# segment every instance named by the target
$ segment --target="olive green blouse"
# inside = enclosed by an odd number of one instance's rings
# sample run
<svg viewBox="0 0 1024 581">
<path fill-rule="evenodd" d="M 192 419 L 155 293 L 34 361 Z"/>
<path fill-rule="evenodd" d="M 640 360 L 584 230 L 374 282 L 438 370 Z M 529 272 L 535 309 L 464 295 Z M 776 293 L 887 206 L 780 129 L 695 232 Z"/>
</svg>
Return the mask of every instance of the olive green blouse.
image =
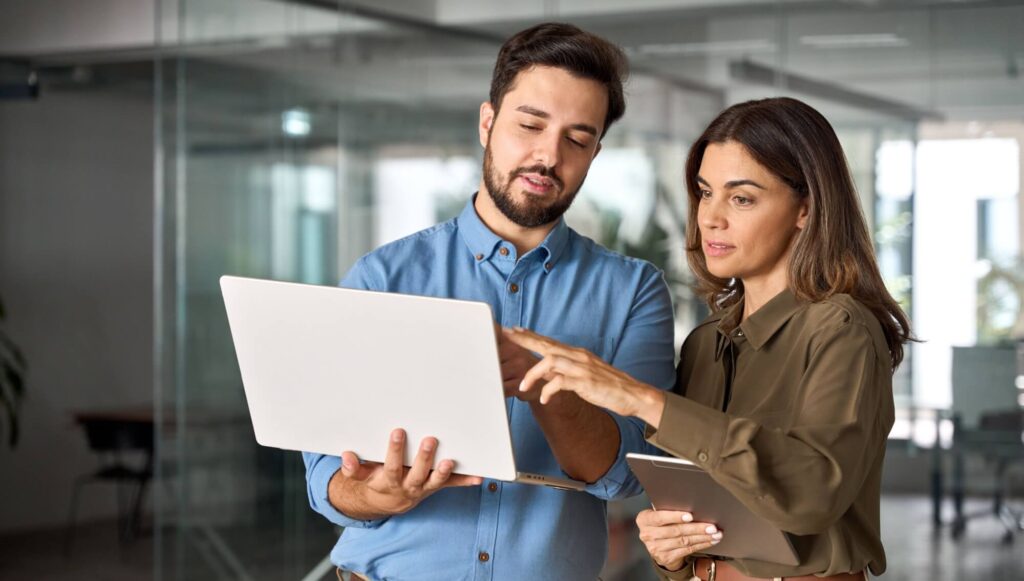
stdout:
<svg viewBox="0 0 1024 581">
<path fill-rule="evenodd" d="M 648 428 L 648 441 L 673 455 L 693 461 L 753 511 L 789 534 L 802 563 L 795 567 L 737 558 L 729 563 L 747 575 L 761 577 L 834 574 L 869 569 L 876 576 L 887 568 L 879 527 L 880 482 L 886 441 L 894 420 L 891 359 L 879 322 L 867 308 L 847 295 L 837 295 L 818 303 L 803 302 L 785 290 L 737 326 L 743 311 L 742 302 L 709 317 L 688 336 L 682 348 L 674 393 L 669 395 L 658 429 Z M 658 568 L 664 579 L 690 579 L 693 567 L 688 564 L 675 573 Z"/>
</svg>

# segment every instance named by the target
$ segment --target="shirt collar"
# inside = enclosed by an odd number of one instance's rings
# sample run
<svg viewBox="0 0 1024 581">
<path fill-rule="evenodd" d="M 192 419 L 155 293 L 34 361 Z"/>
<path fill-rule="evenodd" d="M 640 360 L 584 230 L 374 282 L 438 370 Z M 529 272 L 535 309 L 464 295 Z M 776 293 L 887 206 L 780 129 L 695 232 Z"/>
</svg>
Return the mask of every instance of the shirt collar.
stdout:
<svg viewBox="0 0 1024 581">
<path fill-rule="evenodd" d="M 739 325 L 740 330 L 754 349 L 759 350 L 805 305 L 805 301 L 798 299 L 789 289 L 785 289 L 774 297 Z M 743 301 L 735 305 L 737 314 L 742 314 Z"/>
<path fill-rule="evenodd" d="M 710 322 L 718 321 L 716 327 L 722 338 L 732 336 L 738 330 L 747 340 L 755 350 L 760 350 L 805 303 L 796 297 L 789 289 L 785 289 L 770 300 L 757 311 L 744 321 L 740 322 L 744 307 L 744 299 L 716 313 L 709 318 Z"/>
<path fill-rule="evenodd" d="M 475 210 L 474 203 L 477 194 L 473 194 L 456 220 L 459 233 L 467 247 L 478 261 L 488 259 L 496 250 L 503 240 L 490 230 L 481 220 Z"/>
<path fill-rule="evenodd" d="M 545 272 L 550 271 L 567 246 L 569 237 L 569 229 L 565 222 L 564 217 L 560 217 L 557 223 L 537 248 L 546 251 L 547 255 L 545 262 Z"/>
<path fill-rule="evenodd" d="M 463 210 L 457 218 L 457 223 L 460 234 L 464 242 L 478 261 L 489 259 L 504 240 L 498 236 L 485 225 L 477 213 L 474 206 L 477 192 L 469 200 Z M 545 253 L 545 271 L 549 271 L 563 252 L 569 240 L 569 230 L 563 218 L 559 218 L 558 222 L 536 249 Z"/>
</svg>

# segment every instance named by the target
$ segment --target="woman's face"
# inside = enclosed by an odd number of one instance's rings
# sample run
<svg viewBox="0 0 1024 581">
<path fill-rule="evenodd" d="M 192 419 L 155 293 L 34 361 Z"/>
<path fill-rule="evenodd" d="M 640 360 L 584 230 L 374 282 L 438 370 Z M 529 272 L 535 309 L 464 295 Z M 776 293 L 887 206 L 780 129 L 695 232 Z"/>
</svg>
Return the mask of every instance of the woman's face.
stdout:
<svg viewBox="0 0 1024 581">
<path fill-rule="evenodd" d="M 786 285 L 788 260 L 795 235 L 807 224 L 807 203 L 799 200 L 791 188 L 757 162 L 742 145 L 734 141 L 709 144 L 704 153 L 697 178 L 700 190 L 697 219 L 708 270 L 718 278 L 740 278 L 748 289 L 753 285 Z"/>
</svg>

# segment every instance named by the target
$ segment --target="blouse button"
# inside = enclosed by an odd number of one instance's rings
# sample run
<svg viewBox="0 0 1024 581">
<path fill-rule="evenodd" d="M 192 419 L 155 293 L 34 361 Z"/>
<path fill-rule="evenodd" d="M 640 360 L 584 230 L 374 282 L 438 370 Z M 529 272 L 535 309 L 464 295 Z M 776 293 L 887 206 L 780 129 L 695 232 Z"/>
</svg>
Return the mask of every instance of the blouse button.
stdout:
<svg viewBox="0 0 1024 581">
<path fill-rule="evenodd" d="M 698 461 L 702 463 L 704 463 L 708 461 L 708 456 L 706 452 L 704 451 L 700 451 L 697 456 Z"/>
</svg>

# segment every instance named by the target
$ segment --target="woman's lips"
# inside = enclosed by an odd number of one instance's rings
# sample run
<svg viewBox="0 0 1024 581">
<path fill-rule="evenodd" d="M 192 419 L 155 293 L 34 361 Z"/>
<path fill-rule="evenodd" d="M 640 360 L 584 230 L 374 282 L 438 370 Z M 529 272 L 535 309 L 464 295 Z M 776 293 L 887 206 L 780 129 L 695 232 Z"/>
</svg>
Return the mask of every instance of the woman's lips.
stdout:
<svg viewBox="0 0 1024 581">
<path fill-rule="evenodd" d="M 726 243 L 718 241 L 704 241 L 704 252 L 707 257 L 720 257 L 729 253 L 735 249 L 735 247 Z"/>
</svg>

